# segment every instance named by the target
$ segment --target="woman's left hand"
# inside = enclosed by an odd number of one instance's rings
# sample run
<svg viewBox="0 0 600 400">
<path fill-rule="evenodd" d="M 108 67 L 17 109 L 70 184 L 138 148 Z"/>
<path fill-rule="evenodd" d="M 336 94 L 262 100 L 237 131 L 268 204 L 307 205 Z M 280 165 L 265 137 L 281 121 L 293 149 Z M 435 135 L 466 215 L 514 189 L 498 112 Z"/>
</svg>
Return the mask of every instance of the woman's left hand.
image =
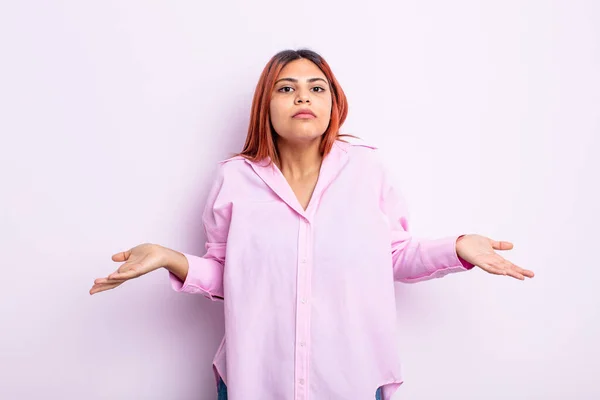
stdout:
<svg viewBox="0 0 600 400">
<path fill-rule="evenodd" d="M 511 276 L 517 279 L 524 280 L 525 277 L 534 278 L 534 273 L 518 266 L 505 259 L 493 250 L 509 250 L 513 248 L 513 244 L 505 241 L 496 241 L 480 235 L 470 234 L 457 238 L 456 250 L 459 257 L 472 264 L 479 267 L 488 273 Z"/>
</svg>

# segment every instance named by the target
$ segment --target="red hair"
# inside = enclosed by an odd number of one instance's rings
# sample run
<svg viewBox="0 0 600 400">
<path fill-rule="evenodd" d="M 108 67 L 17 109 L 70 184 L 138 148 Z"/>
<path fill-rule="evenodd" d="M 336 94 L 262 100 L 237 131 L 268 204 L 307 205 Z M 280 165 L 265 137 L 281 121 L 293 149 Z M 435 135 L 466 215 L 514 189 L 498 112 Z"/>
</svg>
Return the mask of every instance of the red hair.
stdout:
<svg viewBox="0 0 600 400">
<path fill-rule="evenodd" d="M 329 153 L 335 141 L 342 136 L 354 136 L 339 133 L 339 129 L 345 120 L 348 112 L 347 98 L 328 64 L 320 55 L 313 51 L 306 49 L 299 50 L 285 50 L 274 55 L 264 68 L 255 90 L 251 110 L 251 114 L 246 141 L 242 152 L 238 154 L 252 161 L 259 161 L 269 157 L 273 162 L 279 159 L 275 143 L 275 133 L 270 120 L 270 103 L 276 80 L 280 72 L 289 62 L 300 59 L 307 59 L 314 63 L 325 75 L 330 85 L 332 93 L 332 107 L 329 125 L 323 135 L 320 147 L 321 154 L 325 156 Z"/>
</svg>

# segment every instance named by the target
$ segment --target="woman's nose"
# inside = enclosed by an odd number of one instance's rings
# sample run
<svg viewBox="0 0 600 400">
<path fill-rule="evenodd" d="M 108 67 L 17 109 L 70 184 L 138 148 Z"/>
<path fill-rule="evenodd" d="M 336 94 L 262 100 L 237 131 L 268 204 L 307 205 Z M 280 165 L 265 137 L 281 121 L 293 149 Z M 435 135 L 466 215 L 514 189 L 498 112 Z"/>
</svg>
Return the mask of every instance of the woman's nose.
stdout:
<svg viewBox="0 0 600 400">
<path fill-rule="evenodd" d="M 310 102 L 310 97 L 306 94 L 299 94 L 297 97 L 296 101 L 297 103 Z"/>
</svg>

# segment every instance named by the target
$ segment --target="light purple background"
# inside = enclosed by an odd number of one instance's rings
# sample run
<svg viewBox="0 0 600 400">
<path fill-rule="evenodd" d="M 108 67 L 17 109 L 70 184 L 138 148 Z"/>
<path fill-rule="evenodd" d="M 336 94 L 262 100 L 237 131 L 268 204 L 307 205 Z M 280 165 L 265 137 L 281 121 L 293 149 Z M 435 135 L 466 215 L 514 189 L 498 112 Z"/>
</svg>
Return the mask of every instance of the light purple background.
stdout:
<svg viewBox="0 0 600 400">
<path fill-rule="evenodd" d="M 475 271 L 415 285 L 397 285 L 399 344 L 406 380 L 395 400 L 600 399 L 599 245 L 600 7 L 597 1 L 360 1 L 289 2 L 275 1 L 71 1 L 4 1 L 0 7 L 1 261 L 0 399 L 110 399 L 207 400 L 215 398 L 211 362 L 223 332 L 222 304 L 171 291 L 164 269 L 103 294 L 88 296 L 93 280 L 116 269 L 110 255 L 147 241 L 200 255 L 205 251 L 200 216 L 216 162 L 241 149 L 245 137 L 252 93 L 264 64 L 279 50 L 307 46 L 325 55 L 350 99 L 350 114 L 342 132 L 355 134 L 380 147 L 409 203 L 414 235 L 435 237 L 458 233 L 477 233 L 516 243 L 507 258 L 537 274 L 535 279 L 524 282 Z"/>
</svg>

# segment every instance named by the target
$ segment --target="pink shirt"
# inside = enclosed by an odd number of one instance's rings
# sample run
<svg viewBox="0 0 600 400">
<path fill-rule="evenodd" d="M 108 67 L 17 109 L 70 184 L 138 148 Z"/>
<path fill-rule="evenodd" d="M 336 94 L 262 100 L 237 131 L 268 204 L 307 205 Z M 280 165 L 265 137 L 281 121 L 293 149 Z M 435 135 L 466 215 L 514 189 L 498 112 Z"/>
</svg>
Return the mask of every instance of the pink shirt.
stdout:
<svg viewBox="0 0 600 400">
<path fill-rule="evenodd" d="M 405 207 L 374 147 L 336 141 L 330 154 L 324 158 L 317 184 L 307 209 L 303 209 L 282 173 L 274 164 L 270 167 L 237 156 L 220 163 L 215 182 L 209 194 L 203 217 L 207 239 L 206 254 L 202 257 L 186 254 L 190 269 L 184 283 L 170 273 L 173 290 L 201 294 L 212 300 L 224 299 L 225 335 L 214 359 L 215 376 L 220 375 L 227 385 L 229 400 L 373 400 L 378 387 L 383 386 L 383 399 L 388 400 L 403 382 L 397 351 L 396 317 L 394 281 L 411 283 L 440 277 L 474 267 L 457 257 L 455 246 L 457 236 L 433 240 L 416 239 L 408 232 Z"/>
</svg>

